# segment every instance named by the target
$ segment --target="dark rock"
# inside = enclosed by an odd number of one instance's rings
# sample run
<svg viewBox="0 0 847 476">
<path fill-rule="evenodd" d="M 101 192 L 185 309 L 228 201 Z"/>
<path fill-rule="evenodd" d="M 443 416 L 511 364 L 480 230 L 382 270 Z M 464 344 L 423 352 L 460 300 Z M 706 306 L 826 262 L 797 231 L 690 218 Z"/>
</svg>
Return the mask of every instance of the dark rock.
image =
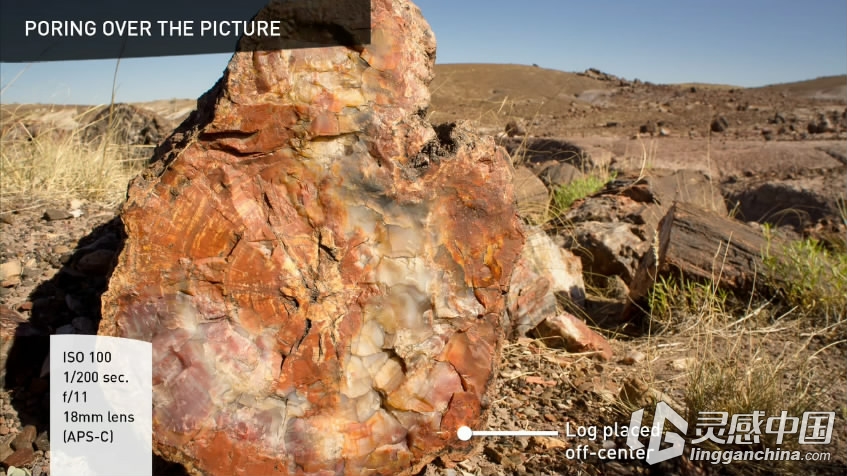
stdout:
<svg viewBox="0 0 847 476">
<path fill-rule="evenodd" d="M 28 268 L 24 268 L 24 269 L 22 273 L 22 277 L 27 278 L 33 279 L 38 277 L 41 276 L 42 272 L 40 269 L 36 268 Z"/>
<path fill-rule="evenodd" d="M 641 125 L 639 128 L 639 133 L 644 134 L 650 134 L 652 135 L 656 133 L 657 129 L 656 123 L 652 122 L 654 121 L 650 121 Z"/>
<path fill-rule="evenodd" d="M 549 161 L 538 168 L 539 170 L 538 176 L 545 184 L 552 188 L 566 185 L 583 176 L 583 174 L 578 168 L 571 164 L 562 162 Z"/>
<path fill-rule="evenodd" d="M 115 255 L 115 251 L 107 249 L 97 249 L 81 256 L 75 264 L 75 269 L 85 274 L 98 275 L 106 275 L 111 269 Z"/>
<path fill-rule="evenodd" d="M 52 208 L 50 208 L 45 210 L 43 218 L 48 221 L 52 221 L 67 220 L 73 218 L 73 215 L 65 210 Z"/>
<path fill-rule="evenodd" d="M 508 137 L 523 136 L 527 133 L 525 131 L 516 121 L 512 120 L 506 124 L 505 128 L 505 132 Z"/>
<path fill-rule="evenodd" d="M 824 114 L 819 114 L 816 120 L 809 122 L 807 126 L 807 129 L 810 134 L 818 134 L 834 132 L 836 131 L 836 129 L 829 117 Z"/>
<path fill-rule="evenodd" d="M 47 392 L 49 388 L 49 380 L 44 378 L 36 378 L 31 381 L 28 389 L 31 394 L 36 395 L 40 395 Z"/>
<path fill-rule="evenodd" d="M 35 445 L 38 450 L 46 452 L 50 450 L 49 435 L 47 431 L 42 431 L 37 437 L 34 442 Z"/>
<path fill-rule="evenodd" d="M 768 120 L 769 125 L 770 124 L 783 124 L 787 121 L 786 120 L 783 114 L 779 112 L 776 112 L 773 117 Z"/>
<path fill-rule="evenodd" d="M 32 340 L 21 341 L 16 348 L 15 343 L 22 339 L 40 339 L 43 334 L 22 316 L 17 312 L 3 305 L 0 305 L 0 333 L 3 337 L 0 341 L 0 362 L 4 363 L 0 367 L 0 387 L 6 381 L 7 373 L 17 374 L 22 367 L 28 367 L 22 370 L 28 370 L 32 365 L 32 360 L 37 360 L 39 353 L 36 345 Z M 12 349 L 19 350 L 18 355 L 13 355 Z"/>
<path fill-rule="evenodd" d="M 173 123 L 158 116 L 155 112 L 129 104 L 117 103 L 110 106 L 104 106 L 96 113 L 84 130 L 83 139 L 87 142 L 98 143 L 103 140 L 107 140 L 110 144 L 129 145 L 144 145 L 155 146 L 162 142 L 170 133 L 173 128 Z"/>
<path fill-rule="evenodd" d="M 712 132 L 721 133 L 727 130 L 729 126 L 729 122 L 727 120 L 724 116 L 719 116 L 712 121 L 710 127 Z"/>
<path fill-rule="evenodd" d="M 747 221 L 752 221 L 780 226 L 789 226 L 798 232 L 825 219 L 837 219 L 840 215 L 838 200 L 826 192 L 827 177 L 816 177 L 806 178 L 802 177 L 792 180 L 761 181 L 746 184 L 742 187 L 737 187 L 727 193 L 727 200 L 739 211 L 738 218 Z"/>
</svg>

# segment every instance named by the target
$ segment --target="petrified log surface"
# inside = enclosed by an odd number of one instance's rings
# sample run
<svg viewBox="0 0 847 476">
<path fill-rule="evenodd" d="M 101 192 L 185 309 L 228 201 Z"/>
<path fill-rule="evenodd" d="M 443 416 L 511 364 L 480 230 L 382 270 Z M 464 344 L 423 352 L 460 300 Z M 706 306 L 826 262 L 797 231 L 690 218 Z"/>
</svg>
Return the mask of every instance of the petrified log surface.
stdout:
<svg viewBox="0 0 847 476">
<path fill-rule="evenodd" d="M 154 357 L 154 443 L 157 452 L 199 474 L 410 474 L 437 456 L 460 457 L 471 448 L 455 436 L 459 426 L 481 427 L 502 340 L 506 290 L 524 239 L 513 205 L 512 170 L 505 153 L 461 124 L 434 128 L 420 114 L 428 106 L 435 42 L 418 9 L 405 0 L 374 0 L 371 44 L 358 50 L 343 47 L 236 54 L 219 84 L 199 101 L 198 110 L 160 150 L 152 167 L 132 183 L 122 215 L 128 237 L 104 300 L 100 333 L 152 341 Z"/>
<path fill-rule="evenodd" d="M 662 235 L 669 234 L 669 242 L 660 271 L 677 272 L 692 280 L 710 280 L 725 288 L 740 292 L 746 292 L 766 283 L 765 268 L 763 262 L 763 254 L 768 248 L 768 242 L 761 229 L 695 206 L 680 202 L 675 204 L 665 220 L 670 220 L 670 230 L 662 230 Z M 778 254 L 786 242 L 782 237 L 774 236 L 771 241 L 770 252 Z"/>
</svg>

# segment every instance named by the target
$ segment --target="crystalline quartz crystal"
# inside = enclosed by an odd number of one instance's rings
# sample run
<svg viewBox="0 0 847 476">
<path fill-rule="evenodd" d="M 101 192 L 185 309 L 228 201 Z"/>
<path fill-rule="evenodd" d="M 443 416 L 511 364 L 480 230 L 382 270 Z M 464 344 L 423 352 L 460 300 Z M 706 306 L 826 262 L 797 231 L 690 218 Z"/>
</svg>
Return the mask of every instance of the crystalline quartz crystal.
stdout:
<svg viewBox="0 0 847 476">
<path fill-rule="evenodd" d="M 158 151 L 152 166 L 131 184 L 122 214 L 128 238 L 104 300 L 100 334 L 152 341 L 154 358 L 154 439 L 156 453 L 185 465 L 191 474 L 235 475 L 308 474 L 412 474 L 435 457 L 462 458 L 472 447 L 455 436 L 459 426 L 484 426 L 487 394 L 492 388 L 503 334 L 504 294 L 524 239 L 515 212 L 509 160 L 504 152 L 463 124 L 433 127 L 425 120 L 436 40 L 415 6 L 405 0 L 372 1 L 372 44 L 359 48 L 338 47 L 235 54 L 220 82 L 199 100 L 197 110 Z"/>
</svg>

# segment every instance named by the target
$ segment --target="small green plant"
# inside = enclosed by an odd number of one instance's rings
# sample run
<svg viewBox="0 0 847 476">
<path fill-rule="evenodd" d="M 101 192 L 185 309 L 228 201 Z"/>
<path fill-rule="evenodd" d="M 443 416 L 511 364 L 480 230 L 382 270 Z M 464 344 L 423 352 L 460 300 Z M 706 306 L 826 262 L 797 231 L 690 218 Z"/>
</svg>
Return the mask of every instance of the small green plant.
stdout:
<svg viewBox="0 0 847 476">
<path fill-rule="evenodd" d="M 568 210 L 575 201 L 584 198 L 597 192 L 603 188 L 608 182 L 616 177 L 616 173 L 603 170 L 598 170 L 584 175 L 567 184 L 558 186 L 553 192 L 552 197 L 552 209 L 564 212 Z"/>
<path fill-rule="evenodd" d="M 651 307 L 651 317 L 652 323 L 658 325 L 653 329 L 658 331 L 675 330 L 681 330 L 688 323 L 695 323 L 706 319 L 711 321 L 728 316 L 730 304 L 729 300 L 730 296 L 728 292 L 718 287 L 713 282 L 698 282 L 685 279 L 678 279 L 672 276 L 660 276 L 648 294 L 648 301 Z"/>
<path fill-rule="evenodd" d="M 763 260 L 766 268 L 769 285 L 788 305 L 796 308 L 806 314 L 824 318 L 827 325 L 834 321 L 838 323 L 847 320 L 847 258 L 847 253 L 827 250 L 821 243 L 814 239 L 806 239 L 779 246 L 779 249 L 772 249 L 772 231 L 766 226 L 765 231 L 768 241 L 768 245 L 764 253 Z"/>
</svg>

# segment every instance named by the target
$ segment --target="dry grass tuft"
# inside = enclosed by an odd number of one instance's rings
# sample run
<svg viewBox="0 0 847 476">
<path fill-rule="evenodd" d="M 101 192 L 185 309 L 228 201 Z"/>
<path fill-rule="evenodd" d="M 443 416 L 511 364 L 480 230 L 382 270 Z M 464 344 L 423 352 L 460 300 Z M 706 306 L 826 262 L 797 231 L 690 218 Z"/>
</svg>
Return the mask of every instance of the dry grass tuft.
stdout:
<svg viewBox="0 0 847 476">
<path fill-rule="evenodd" d="M 40 130 L 37 135 L 19 133 L 27 130 L 22 123 L 4 124 L 0 140 L 0 195 L 4 200 L 13 197 L 25 197 L 32 200 L 82 198 L 93 200 L 108 204 L 116 204 L 124 199 L 128 183 L 143 167 L 146 158 L 124 145 L 118 145 L 112 138 L 119 134 L 113 127 L 102 141 L 90 143 L 83 140 L 85 128 L 68 131 L 62 129 Z"/>
</svg>

